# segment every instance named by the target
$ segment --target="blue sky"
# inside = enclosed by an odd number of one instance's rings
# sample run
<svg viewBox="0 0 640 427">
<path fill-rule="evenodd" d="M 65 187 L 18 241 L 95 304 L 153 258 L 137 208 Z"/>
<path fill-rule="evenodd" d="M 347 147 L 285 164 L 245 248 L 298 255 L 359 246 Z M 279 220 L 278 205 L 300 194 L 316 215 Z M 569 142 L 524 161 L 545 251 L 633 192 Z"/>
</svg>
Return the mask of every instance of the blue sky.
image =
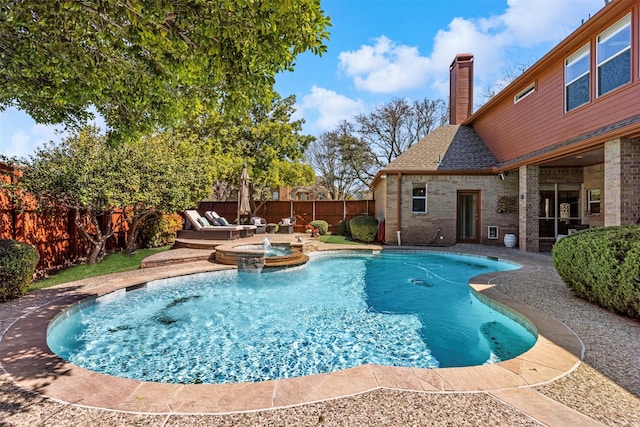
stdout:
<svg viewBox="0 0 640 427">
<path fill-rule="evenodd" d="M 496 83 L 518 64 L 532 64 L 604 6 L 604 0 L 322 0 L 322 8 L 332 19 L 327 52 L 320 57 L 309 54 L 299 56 L 294 71 L 277 76 L 276 90 L 284 97 L 294 93 L 297 99 L 297 118 L 305 118 L 304 132 L 315 136 L 335 128 L 340 120 L 349 119 L 360 113 L 366 113 L 396 97 L 418 100 L 425 98 L 448 100 L 448 67 L 457 53 L 472 53 L 474 57 L 475 92 L 474 99 L 476 106 L 483 102 L 482 92 Z M 23 156 L 33 153 L 35 147 L 49 140 L 57 141 L 62 137 L 54 132 L 57 127 L 37 124 L 27 115 L 12 108 L 0 113 L 0 155 Z"/>
</svg>

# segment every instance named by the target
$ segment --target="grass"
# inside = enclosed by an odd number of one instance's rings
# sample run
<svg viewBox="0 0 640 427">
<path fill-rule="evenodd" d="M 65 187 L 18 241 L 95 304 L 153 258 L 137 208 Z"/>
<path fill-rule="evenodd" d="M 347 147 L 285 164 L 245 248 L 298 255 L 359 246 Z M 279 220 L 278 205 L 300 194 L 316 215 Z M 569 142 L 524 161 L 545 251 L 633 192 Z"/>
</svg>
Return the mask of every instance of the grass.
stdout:
<svg viewBox="0 0 640 427">
<path fill-rule="evenodd" d="M 74 266 L 59 272 L 54 275 L 42 280 L 32 283 L 29 288 L 30 291 L 45 288 L 63 283 L 69 282 L 102 275 L 127 271 L 139 269 L 142 260 L 151 255 L 168 250 L 170 246 L 150 249 L 139 249 L 131 256 L 127 256 L 123 253 L 115 253 L 107 255 L 104 260 L 92 265 L 85 264 Z"/>
<path fill-rule="evenodd" d="M 321 235 L 320 237 L 319 235 L 319 240 L 324 243 L 346 244 L 357 245 L 362 245 L 365 243 L 351 240 L 348 240 L 345 236 L 337 235 Z"/>
</svg>

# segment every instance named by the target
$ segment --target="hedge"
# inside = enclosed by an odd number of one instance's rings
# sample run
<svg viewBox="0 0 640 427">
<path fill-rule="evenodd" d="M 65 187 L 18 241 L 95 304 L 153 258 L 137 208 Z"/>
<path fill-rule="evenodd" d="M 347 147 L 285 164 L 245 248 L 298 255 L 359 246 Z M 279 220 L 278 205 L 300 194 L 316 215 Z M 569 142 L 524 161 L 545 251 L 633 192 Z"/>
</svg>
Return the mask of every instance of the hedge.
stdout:
<svg viewBox="0 0 640 427">
<path fill-rule="evenodd" d="M 588 229 L 563 238 L 554 245 L 552 255 L 555 268 L 566 285 L 579 297 L 599 305 L 606 309 L 640 319 L 640 226 L 633 225 Z"/>
<path fill-rule="evenodd" d="M 341 220 L 338 224 L 338 229 L 337 234 L 343 236 L 347 237 L 351 237 L 351 233 L 349 225 L 349 219 Z"/>
<path fill-rule="evenodd" d="M 182 216 L 178 214 L 165 214 L 159 213 L 146 219 L 141 230 L 139 238 L 142 247 L 147 248 L 153 248 L 160 247 L 174 243 L 178 231 L 182 229 L 183 223 Z"/>
<path fill-rule="evenodd" d="M 26 295 L 36 267 L 40 258 L 38 251 L 31 246 L 14 240 L 0 239 L 0 301 L 3 302 Z"/>
<path fill-rule="evenodd" d="M 324 235 L 327 234 L 329 225 L 327 221 L 321 220 L 315 220 L 310 222 L 310 225 L 317 229 L 318 230 L 320 235 Z"/>
<path fill-rule="evenodd" d="M 378 220 L 373 216 L 360 215 L 349 220 L 349 226 L 352 238 L 364 242 L 370 243 L 376 240 L 378 231 Z"/>
</svg>

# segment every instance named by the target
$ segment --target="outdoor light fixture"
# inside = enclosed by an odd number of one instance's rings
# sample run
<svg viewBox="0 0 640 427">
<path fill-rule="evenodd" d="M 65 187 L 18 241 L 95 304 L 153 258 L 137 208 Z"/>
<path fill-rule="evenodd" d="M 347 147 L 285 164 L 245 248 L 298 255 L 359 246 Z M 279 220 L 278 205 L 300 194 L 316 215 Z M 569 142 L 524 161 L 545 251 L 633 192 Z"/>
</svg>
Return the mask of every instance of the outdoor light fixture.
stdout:
<svg viewBox="0 0 640 427">
<path fill-rule="evenodd" d="M 502 180 L 504 180 L 505 179 L 507 174 L 504 172 L 500 172 L 499 174 L 499 178 Z"/>
</svg>

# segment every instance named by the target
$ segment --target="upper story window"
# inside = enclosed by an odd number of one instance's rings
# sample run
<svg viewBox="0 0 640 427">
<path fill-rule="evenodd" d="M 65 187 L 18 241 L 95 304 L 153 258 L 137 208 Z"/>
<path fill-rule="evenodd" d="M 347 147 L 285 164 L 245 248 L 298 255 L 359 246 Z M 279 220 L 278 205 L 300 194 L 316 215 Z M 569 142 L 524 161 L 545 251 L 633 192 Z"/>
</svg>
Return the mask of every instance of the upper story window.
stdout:
<svg viewBox="0 0 640 427">
<path fill-rule="evenodd" d="M 518 103 L 518 102 L 531 94 L 535 92 L 536 87 L 535 83 L 536 82 L 532 83 L 516 95 L 515 95 L 514 99 L 514 103 Z"/>
<path fill-rule="evenodd" d="M 427 184 L 414 184 L 412 192 L 412 212 L 417 213 L 427 213 Z"/>
<path fill-rule="evenodd" d="M 590 101 L 590 48 L 588 44 L 582 48 L 565 60 L 565 111 L 570 111 Z"/>
<path fill-rule="evenodd" d="M 620 86 L 630 82 L 631 74 L 631 48 L 630 50 L 631 39 L 630 14 L 622 19 L 598 36 L 597 41 L 597 92 L 598 96 L 605 94 L 615 89 Z"/>
</svg>

